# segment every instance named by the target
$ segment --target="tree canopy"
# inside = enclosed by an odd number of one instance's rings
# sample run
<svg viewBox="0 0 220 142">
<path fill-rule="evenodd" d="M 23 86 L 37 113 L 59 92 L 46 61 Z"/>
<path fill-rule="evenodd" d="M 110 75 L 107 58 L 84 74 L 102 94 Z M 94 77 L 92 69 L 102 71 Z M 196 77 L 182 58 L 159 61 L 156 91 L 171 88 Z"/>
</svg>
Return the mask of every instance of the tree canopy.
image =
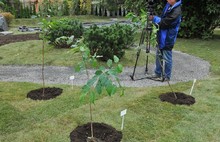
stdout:
<svg viewBox="0 0 220 142">
<path fill-rule="evenodd" d="M 182 21 L 180 31 L 179 33 L 179 37 L 192 38 L 211 38 L 213 34 L 215 28 L 220 25 L 220 1 L 218 0 L 182 0 Z M 146 9 L 148 1 L 146 0 L 141 0 L 137 1 L 131 0 L 125 0 L 125 4 L 127 8 L 136 13 L 140 13 L 140 9 Z M 154 9 L 159 16 L 162 11 L 162 9 L 166 2 L 166 0 L 154 0 L 155 5 Z"/>
</svg>

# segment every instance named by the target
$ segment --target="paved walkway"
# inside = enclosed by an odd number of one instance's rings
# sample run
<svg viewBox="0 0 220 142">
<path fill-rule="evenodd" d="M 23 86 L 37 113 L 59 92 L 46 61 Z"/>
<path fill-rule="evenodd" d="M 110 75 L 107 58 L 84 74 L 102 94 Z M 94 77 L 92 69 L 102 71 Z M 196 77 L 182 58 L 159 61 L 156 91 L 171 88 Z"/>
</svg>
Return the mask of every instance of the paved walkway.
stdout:
<svg viewBox="0 0 220 142">
<path fill-rule="evenodd" d="M 180 52 L 174 51 L 173 58 L 174 63 L 173 64 L 173 75 L 172 79 L 170 83 L 173 84 L 179 82 L 189 81 L 195 79 L 193 78 L 200 79 L 204 79 L 209 75 L 209 71 L 210 65 L 208 62 L 196 57 Z M 42 83 L 41 72 L 41 66 L 0 66 L 0 81 L 5 81 L 26 82 Z M 73 75 L 75 76 L 74 85 L 81 85 L 85 84 L 87 80 L 85 72 L 79 73 L 75 73 L 72 67 L 65 67 L 49 66 L 45 66 L 45 78 L 46 84 L 71 84 L 69 77 Z M 123 72 L 120 76 L 121 81 L 123 86 L 131 87 L 135 87 L 156 86 L 167 85 L 167 82 L 159 82 L 146 79 L 135 81 L 133 81 L 129 78 L 133 71 L 133 67 L 125 67 Z M 144 67 L 137 67 L 135 77 L 138 78 L 144 77 Z M 149 73 L 152 73 L 155 65 L 149 64 Z M 94 73 L 93 69 L 88 71 L 90 74 Z"/>
</svg>

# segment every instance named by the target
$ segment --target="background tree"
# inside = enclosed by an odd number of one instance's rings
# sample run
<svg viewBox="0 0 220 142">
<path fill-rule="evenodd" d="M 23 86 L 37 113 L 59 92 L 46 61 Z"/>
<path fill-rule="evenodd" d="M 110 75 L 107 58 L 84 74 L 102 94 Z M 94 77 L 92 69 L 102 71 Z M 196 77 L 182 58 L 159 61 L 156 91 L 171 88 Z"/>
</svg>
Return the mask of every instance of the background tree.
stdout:
<svg viewBox="0 0 220 142">
<path fill-rule="evenodd" d="M 183 17 L 179 36 L 182 37 L 191 38 L 189 37 L 198 38 L 209 38 L 213 36 L 214 29 L 220 24 L 220 4 L 219 0 L 208 0 L 192 1 L 184 0 L 182 1 L 183 7 L 182 5 Z"/>
<path fill-rule="evenodd" d="M 214 30 L 220 23 L 220 5 L 219 0 L 204 0 L 196 1 L 182 0 L 182 21 L 180 30 L 179 35 L 179 37 L 190 38 L 202 38 L 206 39 L 207 38 L 211 38 L 213 35 Z M 147 0 L 141 0 L 137 1 L 129 0 L 125 0 L 125 4 L 127 8 L 137 14 L 141 13 L 140 12 L 140 9 L 146 10 L 147 4 Z M 155 6 L 154 10 L 156 11 L 156 14 L 160 15 L 162 11 L 162 9 L 166 2 L 166 0 L 158 1 L 160 0 L 155 0 Z"/>
</svg>

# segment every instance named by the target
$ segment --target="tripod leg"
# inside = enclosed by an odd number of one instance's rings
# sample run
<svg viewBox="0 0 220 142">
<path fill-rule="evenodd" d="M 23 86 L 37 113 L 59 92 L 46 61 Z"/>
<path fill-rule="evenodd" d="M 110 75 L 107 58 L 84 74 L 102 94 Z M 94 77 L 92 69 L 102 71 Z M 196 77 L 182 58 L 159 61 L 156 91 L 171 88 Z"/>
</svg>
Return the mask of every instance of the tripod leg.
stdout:
<svg viewBox="0 0 220 142">
<path fill-rule="evenodd" d="M 148 29 L 147 32 L 147 41 L 146 52 L 147 56 L 146 59 L 146 63 L 145 74 L 149 73 L 148 72 L 148 68 L 149 58 L 150 48 L 151 44 L 150 43 L 150 39 L 152 32 L 152 31 Z"/>
<path fill-rule="evenodd" d="M 149 73 L 148 72 L 148 63 L 149 61 L 148 60 L 149 56 L 148 58 L 148 54 L 147 52 L 146 63 L 145 74 Z"/>
<path fill-rule="evenodd" d="M 134 68 L 132 75 L 130 75 L 131 79 L 134 80 L 134 77 L 136 69 L 137 64 L 140 54 L 141 49 L 139 49 L 137 53 L 136 60 Z"/>
<path fill-rule="evenodd" d="M 134 80 L 134 77 L 135 73 L 138 60 L 140 55 L 141 49 L 141 47 L 137 52 L 136 60 L 134 68 L 132 75 L 130 75 L 131 79 Z M 142 30 L 141 36 L 139 44 L 139 48 L 144 42 L 144 38 L 145 32 L 146 31 Z"/>
</svg>

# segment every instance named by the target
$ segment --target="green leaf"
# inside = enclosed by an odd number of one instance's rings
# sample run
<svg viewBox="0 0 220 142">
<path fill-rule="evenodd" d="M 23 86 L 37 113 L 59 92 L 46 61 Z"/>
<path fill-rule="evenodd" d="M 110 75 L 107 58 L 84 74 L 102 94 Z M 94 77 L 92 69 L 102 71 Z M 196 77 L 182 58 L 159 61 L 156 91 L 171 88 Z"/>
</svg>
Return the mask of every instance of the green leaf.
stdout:
<svg viewBox="0 0 220 142">
<path fill-rule="evenodd" d="M 76 65 L 74 69 L 76 73 L 77 72 L 80 72 L 81 68 L 80 64 Z"/>
<path fill-rule="evenodd" d="M 98 70 L 94 73 L 97 75 L 101 75 L 103 72 L 100 70 Z"/>
<path fill-rule="evenodd" d="M 100 75 L 99 79 L 102 85 L 102 86 L 106 86 L 106 84 L 109 84 L 109 79 L 105 76 L 107 75 L 101 74 L 103 75 Z"/>
<path fill-rule="evenodd" d="M 117 86 L 116 88 L 116 86 L 111 84 L 111 85 L 106 86 L 106 90 L 109 96 L 113 96 L 111 95 L 115 94 Z"/>
<path fill-rule="evenodd" d="M 84 101 L 87 94 L 88 93 L 82 93 L 80 97 L 80 102 L 83 102 Z"/>
<path fill-rule="evenodd" d="M 96 74 L 95 76 L 94 76 L 90 79 L 87 81 L 87 85 L 91 88 L 96 81 L 98 77 Z"/>
<path fill-rule="evenodd" d="M 119 63 L 116 69 L 118 73 L 121 73 L 123 70 L 123 66 L 120 64 Z"/>
<path fill-rule="evenodd" d="M 98 64 L 97 60 L 95 59 L 93 59 L 92 63 L 91 63 L 94 68 L 97 68 Z"/>
<path fill-rule="evenodd" d="M 108 67 L 112 67 L 112 60 L 110 58 L 107 62 Z"/>
<path fill-rule="evenodd" d="M 101 94 L 102 92 L 102 85 L 100 79 L 96 85 L 95 89 L 98 94 Z"/>
<path fill-rule="evenodd" d="M 110 69 L 107 73 L 112 76 L 113 76 L 117 75 L 117 71 L 115 69 L 114 67 L 114 69 Z"/>
<path fill-rule="evenodd" d="M 117 63 L 119 62 L 119 58 L 118 57 L 114 55 L 114 62 Z"/>
<path fill-rule="evenodd" d="M 90 94 L 90 102 L 94 104 L 95 102 L 95 94 L 92 90 L 92 92 L 90 92 L 89 96 Z"/>
<path fill-rule="evenodd" d="M 105 69 L 105 67 L 104 66 L 100 66 L 99 69 L 99 70 L 104 71 Z"/>
<path fill-rule="evenodd" d="M 86 84 L 86 86 L 85 84 L 82 88 L 82 94 L 87 94 L 90 90 L 90 86 Z"/>
</svg>

